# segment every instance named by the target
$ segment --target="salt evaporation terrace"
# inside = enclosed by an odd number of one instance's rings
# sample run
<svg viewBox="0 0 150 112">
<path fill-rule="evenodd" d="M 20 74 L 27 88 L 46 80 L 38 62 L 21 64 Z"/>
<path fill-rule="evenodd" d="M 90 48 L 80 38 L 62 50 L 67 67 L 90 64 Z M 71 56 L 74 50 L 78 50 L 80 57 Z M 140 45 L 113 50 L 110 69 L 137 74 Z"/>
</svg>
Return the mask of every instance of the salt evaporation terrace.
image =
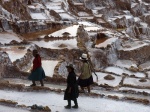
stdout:
<svg viewBox="0 0 150 112">
<path fill-rule="evenodd" d="M 117 87 L 119 86 L 122 79 L 122 73 L 125 73 L 129 75 L 129 76 L 133 74 L 133 72 L 125 69 L 125 68 L 122 67 L 130 68 L 132 65 L 136 66 L 137 65 L 133 63 L 133 64 L 129 61 L 125 60 L 124 61 L 123 67 L 118 61 L 117 66 L 121 66 L 122 68 L 115 67 L 115 66 L 105 68 L 106 72 L 106 73 L 100 72 L 102 73 L 99 73 L 97 72 L 99 78 L 98 83 L 98 85 L 104 85 L 106 84 L 112 87 Z M 57 64 L 58 64 L 58 61 L 50 61 L 46 60 L 48 61 L 42 61 L 43 67 L 45 71 L 47 76 L 52 77 L 53 77 L 53 72 L 52 72 Z M 51 43 L 55 44 L 54 43 L 50 41 L 49 42 L 45 42 L 46 44 L 43 43 L 43 45 L 44 45 L 46 46 L 42 46 L 42 43 L 43 42 L 45 41 L 31 41 L 33 43 L 37 45 L 39 45 L 39 47 L 42 47 L 54 49 L 60 49 L 56 47 L 51 47 L 53 46 L 49 43 Z M 109 74 L 107 72 L 111 72 L 117 74 L 121 75 L 120 76 L 114 75 L 112 74 L 113 77 L 115 77 L 115 80 L 111 81 L 112 80 L 106 80 L 103 78 Z M 8 80 L 12 83 L 23 84 L 27 85 L 27 86 L 30 84 L 27 84 L 32 82 L 26 82 L 26 81 L 23 83 L 23 81 L 21 81 L 17 80 L 20 82 L 14 81 L 10 81 L 14 79 L 10 79 Z M 114 95 L 120 97 L 120 95 L 116 93 L 110 93 L 110 94 L 106 92 L 105 94 L 105 92 L 103 93 L 107 96 L 110 95 Z M 134 73 L 137 77 L 145 77 L 144 73 L 139 73 L 137 72 L 136 74 Z M 112 41 L 110 42 L 103 42 L 106 44 L 102 45 L 104 44 L 102 43 L 99 45 L 107 47 L 107 44 L 111 44 L 112 42 Z M 11 56 L 10 52 L 7 51 L 8 47 L 7 49 L 5 48 L 8 53 L 10 56 L 11 60 L 14 61 L 17 59 L 17 58 L 16 56 L 16 59 L 12 58 L 11 57 Z M 130 81 L 128 82 L 128 78 L 126 78 L 124 82 L 126 85 L 126 79 L 129 85 L 130 83 Z M 61 41 L 63 41 L 59 43 L 65 42 L 63 43 L 66 44 L 67 44 L 67 40 L 63 40 L 65 41 L 59 40 Z M 101 94 L 96 90 L 92 90 L 95 94 L 95 92 L 99 94 Z M 14 46 L 9 48 L 13 49 L 15 49 L 18 47 Z M 142 90 L 140 90 L 138 91 L 138 89 L 134 91 L 142 92 Z M 142 86 L 148 86 L 146 85 L 150 82 L 147 82 L 147 83 Z M 149 92 L 145 89 L 143 89 L 143 91 L 147 92 Z M 94 79 L 96 83 L 96 78 L 94 75 Z M 48 84 L 48 86 L 46 83 L 46 87 L 47 87 L 51 86 Z M 22 56 L 18 58 L 18 59 L 22 57 L 23 57 L 23 53 Z M 136 81 L 136 83 L 138 87 L 138 83 Z M 62 88 L 58 86 L 57 86 L 57 88 Z M 55 88 L 55 86 L 50 85 L 53 87 Z M 77 39 L 73 39 L 71 40 L 75 40 Z M 74 47 L 74 48 L 78 48 L 76 47 L 78 46 Z M 24 49 L 26 50 L 28 48 Z M 125 89 L 126 88 L 122 89 L 125 90 Z M 134 94 L 133 97 L 135 97 Z M 59 32 L 58 34 L 60 34 Z M 72 43 L 74 43 L 73 41 Z M 25 54 L 25 50 L 24 53 Z M 120 90 L 122 90 L 121 88 Z"/>
<path fill-rule="evenodd" d="M 131 68 L 129 67 L 133 66 L 137 67 L 135 63 L 131 61 L 127 60 L 119 60 L 119 62 L 113 64 L 115 65 L 110 67 L 105 68 L 105 72 L 97 72 L 97 74 L 99 78 L 98 82 L 96 81 L 96 77 L 93 75 L 94 76 L 94 80 L 98 85 L 103 86 L 108 85 L 108 86 L 116 88 L 116 87 L 120 87 L 120 90 L 114 90 L 120 92 L 123 90 L 129 90 L 122 86 L 121 82 L 123 77 L 122 74 L 125 73 L 129 75 L 129 76 L 134 74 L 136 77 L 143 78 L 145 77 L 145 74 L 143 73 L 138 72 L 136 73 L 126 69 L 127 68 Z M 59 61 L 44 60 L 46 61 L 42 61 L 42 64 L 47 76 L 49 77 L 53 77 L 53 75 L 52 75 L 55 68 Z M 56 46 L 55 45 L 55 41 L 52 41 L 46 42 L 42 40 L 43 41 L 30 41 L 30 42 L 35 44 L 40 47 L 53 49 L 57 49 L 59 50 L 58 46 Z M 13 100 L 11 101 L 16 101 L 20 104 L 30 105 L 35 103 L 35 101 L 29 101 L 28 99 L 28 95 L 22 99 L 23 101 L 17 100 L 16 98 L 12 96 L 11 96 L 7 98 Z M 110 91 L 108 92 L 104 90 L 101 90 L 107 98 L 110 94 L 112 96 L 116 96 L 121 98 L 125 97 L 123 96 L 129 97 L 128 93 L 123 93 L 124 95 L 119 94 L 121 93 L 113 92 L 111 93 Z M 18 84 L 23 84 L 27 86 L 30 86 L 28 85 L 32 82 L 25 81 L 27 80 L 22 81 L 19 79 L 15 81 L 12 81 L 16 79 L 8 79 L 11 84 L 15 83 Z M 135 81 L 131 80 L 133 81 L 128 81 L 130 80 L 129 78 L 125 78 L 123 84 L 129 84 L 139 87 L 137 86 L 141 85 L 140 81 L 139 83 L 135 82 L 136 83 L 130 83 Z M 46 87 L 52 88 L 63 89 L 63 91 L 65 87 L 50 85 L 52 84 L 46 84 Z M 116 39 L 113 39 L 115 40 L 109 42 L 105 41 L 104 43 L 100 43 L 99 46 L 100 48 L 100 44 L 103 47 L 107 47 L 107 45 L 113 43 L 111 42 L 115 42 Z M 110 74 L 116 79 L 112 80 L 105 80 L 105 78 L 103 78 L 109 74 Z M 10 56 L 11 60 L 14 61 L 18 58 L 18 59 L 24 56 L 23 55 L 20 57 L 16 57 L 16 59 L 12 58 L 11 57 L 11 52 L 8 52 L 7 49 L 9 48 L 5 47 L 6 51 Z M 75 43 L 74 47 L 72 47 L 72 49 L 77 48 L 77 43 L 76 39 L 70 39 L 72 42 L 69 43 Z M 135 89 L 133 88 L 134 91 L 139 92 L 143 92 L 141 91 L 147 92 L 149 93 L 147 89 Z M 55 110 L 55 108 L 51 105 L 55 105 L 57 103 L 53 102 L 54 104 L 43 103 L 46 105 L 49 105 L 54 112 Z M 93 87 L 92 92 L 97 94 L 101 94 L 96 88 L 98 87 Z M 70 41 L 68 40 L 56 40 L 57 43 L 57 41 L 59 42 L 67 45 L 67 41 Z M 88 111 L 83 109 L 84 107 L 84 102 L 81 106 L 83 107 L 78 111 Z M 148 82 L 144 83 L 146 84 L 142 83 L 142 86 L 146 86 L 150 83 Z M 11 49 L 15 49 L 18 47 L 16 46 L 10 46 Z M 55 94 L 53 93 L 45 93 L 47 94 L 51 95 L 49 96 L 51 97 Z M 82 97 L 78 100 L 82 102 L 83 102 L 84 97 Z M 62 109 L 61 105 L 57 110 L 66 111 Z M 38 102 L 37 104 L 42 104 L 40 98 Z M 37 93 L 37 97 L 40 97 L 38 96 L 44 94 L 43 93 L 39 93 L 39 95 Z M 101 104 L 102 99 L 97 100 L 97 102 L 99 102 Z M 90 100 L 88 101 L 93 100 L 95 101 L 96 99 L 88 98 Z M 26 47 L 24 53 L 25 55 L 25 51 L 30 47 Z M 60 94 L 58 98 L 60 98 L 62 97 L 62 93 L 61 96 Z M 133 95 L 133 97 L 138 98 L 136 95 Z M 2 91 L 0 93 L 1 94 L 6 91 Z M 14 94 L 23 94 L 21 93 L 17 93 L 17 92 Z M 100 107 L 99 109 L 100 105 L 97 108 L 99 111 Z M 60 105 L 64 102 L 62 101 L 59 105 Z M 68 30 L 73 31 L 69 29 L 70 28 L 69 26 Z M 65 32 L 67 30 L 65 30 L 61 32 Z M 57 34 L 60 34 L 58 30 Z M 11 91 L 7 91 L 9 93 L 11 93 Z M 108 100 L 110 102 L 114 100 Z M 122 102 L 122 104 L 125 104 L 125 102 Z M 33 92 L 32 93 L 28 93 L 28 94 L 32 94 Z M 128 89 L 130 90 L 130 89 L 132 90 L 132 88 Z M 113 111 L 112 107 L 111 110 Z M 74 36 L 76 36 L 75 33 Z M 122 61 L 123 63 L 123 64 L 121 63 Z M 9 95 L 10 94 L 6 95 L 9 96 Z M 5 96 L 2 97 L 5 98 Z M 142 98 L 142 96 L 139 97 Z M 106 101 L 105 101 L 106 103 L 108 102 Z M 119 103 L 118 101 L 119 105 L 121 102 Z M 116 105 L 118 105 L 117 102 Z M 122 111 L 124 110 L 122 109 L 121 109 Z M 77 31 L 77 26 L 76 29 Z M 97 111 L 96 109 L 95 112 Z M 58 43 L 56 44 L 58 45 Z M 7 80 L 6 78 L 5 80 Z M 138 78 L 137 80 L 139 80 Z M 105 103 L 104 105 L 106 105 Z M 134 105 L 133 103 L 132 105 Z M 147 112 L 147 110 L 145 111 Z M 72 41 L 73 40 L 75 41 Z M 69 49 L 69 46 L 68 47 Z M 122 68 L 119 68 L 120 67 Z M 114 74 L 111 74 L 112 73 Z M 36 98 L 36 95 L 35 96 Z"/>
<path fill-rule="evenodd" d="M 49 107 L 52 112 L 58 111 L 63 112 L 101 112 L 128 112 L 126 111 L 135 112 L 150 112 L 150 64 L 149 59 L 150 55 L 149 48 L 150 44 L 149 37 L 149 24 L 148 20 L 149 16 L 149 9 L 150 3 L 146 0 L 138 0 L 130 3 L 126 0 L 122 1 L 108 1 L 110 0 L 92 1 L 88 0 L 83 2 L 82 0 L 73 0 L 73 2 L 65 0 L 49 0 L 42 2 L 36 1 L 30 1 L 33 3 L 22 3 L 25 5 L 17 5 L 18 7 L 11 9 L 15 14 L 11 14 L 10 9 L 6 9 L 5 3 L 12 2 L 8 0 L 2 2 L 0 0 L 0 15 L 3 19 L 0 22 L 0 42 L 0 111 L 5 112 L 11 111 L 12 112 L 29 112 L 31 111 L 29 107 L 35 104 Z M 96 73 L 98 76 L 98 81 L 93 72 L 94 83 L 91 88 L 91 93 L 81 93 L 78 99 L 79 105 L 78 109 L 65 110 L 64 106 L 67 102 L 63 100 L 63 96 L 66 85 L 66 78 L 67 76 L 66 65 L 73 63 L 75 68 L 75 72 L 78 74 L 80 66 L 79 58 L 84 51 L 86 46 L 87 51 L 91 57 L 92 62 L 95 68 Z M 45 83 L 44 87 L 40 87 L 40 83 L 38 81 L 36 87 L 28 87 L 32 82 L 27 79 L 29 75 L 33 60 L 32 51 L 34 49 L 38 49 L 42 59 L 42 65 L 46 75 Z M 81 39 L 85 41 L 83 47 L 80 43 Z M 20 9 L 27 14 L 18 13 Z M 31 39 L 24 35 L 25 34 L 30 35 Z M 80 25 L 84 29 L 78 29 Z M 68 32 L 67 36 L 62 34 Z M 18 21 L 16 25 L 14 21 Z M 49 34 L 44 32 L 51 32 Z M 23 1 L 19 1 L 18 4 Z M 12 7 L 14 5 L 10 3 Z M 26 19 L 30 21 L 24 21 Z M 99 39 L 97 36 L 100 35 Z"/>
</svg>

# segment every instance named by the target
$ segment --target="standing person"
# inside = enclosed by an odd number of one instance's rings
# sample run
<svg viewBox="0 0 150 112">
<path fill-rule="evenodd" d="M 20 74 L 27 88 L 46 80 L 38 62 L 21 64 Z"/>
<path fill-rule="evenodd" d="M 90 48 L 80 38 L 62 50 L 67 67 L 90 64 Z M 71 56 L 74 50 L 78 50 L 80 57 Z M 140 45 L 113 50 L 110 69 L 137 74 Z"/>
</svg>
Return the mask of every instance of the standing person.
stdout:
<svg viewBox="0 0 150 112">
<path fill-rule="evenodd" d="M 36 86 L 35 80 L 36 81 L 40 81 L 42 87 L 43 85 L 44 87 L 43 80 L 45 77 L 45 73 L 41 65 L 43 65 L 41 63 L 41 59 L 40 55 L 39 55 L 37 50 L 33 50 L 33 52 L 32 52 L 34 57 L 35 57 L 33 61 L 33 68 L 32 68 L 30 76 L 28 78 L 30 81 L 31 79 L 33 84 L 29 85 L 32 86 Z"/>
<path fill-rule="evenodd" d="M 72 107 L 73 108 L 78 108 L 77 97 L 78 99 L 79 94 L 77 82 L 76 77 L 76 73 L 75 75 L 74 69 L 72 64 L 68 65 L 70 66 L 66 66 L 68 72 L 67 81 L 67 87 L 65 91 L 64 97 L 65 98 L 63 99 L 68 101 L 68 105 L 64 107 L 67 109 L 70 109 L 71 108 L 71 104 L 71 100 L 73 100 L 75 105 L 73 106 Z"/>
<path fill-rule="evenodd" d="M 81 71 L 81 75 L 79 76 L 78 83 L 80 86 L 83 92 L 85 92 L 84 89 L 86 86 L 88 90 L 88 93 L 90 93 L 90 85 L 93 84 L 92 70 L 90 69 L 92 69 L 88 61 L 88 59 L 87 54 L 82 54 L 82 58 L 81 56 L 80 59 L 82 62 Z"/>
</svg>

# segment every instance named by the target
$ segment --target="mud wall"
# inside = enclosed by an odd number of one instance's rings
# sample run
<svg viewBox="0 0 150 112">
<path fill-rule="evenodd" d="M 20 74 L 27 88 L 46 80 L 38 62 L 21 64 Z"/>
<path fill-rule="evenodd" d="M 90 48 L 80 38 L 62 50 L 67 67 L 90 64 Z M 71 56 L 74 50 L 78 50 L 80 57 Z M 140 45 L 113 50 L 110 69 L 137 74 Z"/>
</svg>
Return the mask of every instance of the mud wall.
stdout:
<svg viewBox="0 0 150 112">
<path fill-rule="evenodd" d="M 134 60 L 139 64 L 143 63 L 149 60 L 150 58 L 150 52 L 149 48 L 150 50 L 150 46 L 146 46 L 133 50 L 128 51 L 124 51 L 122 50 L 118 51 L 118 57 L 121 59 L 129 60 L 130 59 Z"/>
</svg>

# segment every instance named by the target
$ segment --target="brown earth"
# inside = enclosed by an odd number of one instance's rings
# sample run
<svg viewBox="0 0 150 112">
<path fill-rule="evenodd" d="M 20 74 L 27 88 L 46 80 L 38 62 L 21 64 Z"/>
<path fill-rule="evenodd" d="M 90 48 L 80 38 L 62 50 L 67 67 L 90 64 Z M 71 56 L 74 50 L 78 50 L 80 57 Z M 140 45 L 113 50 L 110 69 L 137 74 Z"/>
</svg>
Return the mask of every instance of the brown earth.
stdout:
<svg viewBox="0 0 150 112">
<path fill-rule="evenodd" d="M 41 37 L 39 36 L 48 35 L 56 31 L 60 30 L 60 28 L 54 28 L 45 30 L 42 31 L 30 33 L 24 34 L 21 35 L 25 38 L 23 39 L 30 40 L 31 40 Z"/>
</svg>

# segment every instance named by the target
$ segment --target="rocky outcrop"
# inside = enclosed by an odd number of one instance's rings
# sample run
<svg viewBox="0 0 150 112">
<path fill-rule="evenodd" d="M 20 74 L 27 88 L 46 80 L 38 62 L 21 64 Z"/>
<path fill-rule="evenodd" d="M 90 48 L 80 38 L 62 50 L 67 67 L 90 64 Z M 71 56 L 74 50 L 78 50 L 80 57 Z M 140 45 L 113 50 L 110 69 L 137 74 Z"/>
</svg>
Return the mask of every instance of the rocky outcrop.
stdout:
<svg viewBox="0 0 150 112">
<path fill-rule="evenodd" d="M 114 80 L 116 78 L 111 75 L 108 75 L 103 78 L 106 80 Z"/>
<path fill-rule="evenodd" d="M 50 10 L 50 15 L 52 15 L 55 19 L 56 21 L 60 21 L 61 20 L 61 16 L 53 10 Z"/>
<path fill-rule="evenodd" d="M 137 49 L 133 50 L 129 50 L 125 51 L 123 50 L 119 50 L 118 53 L 120 59 L 126 59 L 124 60 L 132 59 L 138 63 L 139 64 L 143 63 L 149 60 L 150 58 L 150 50 L 149 52 L 150 46 L 144 46 L 142 47 L 141 47 Z"/>
</svg>

